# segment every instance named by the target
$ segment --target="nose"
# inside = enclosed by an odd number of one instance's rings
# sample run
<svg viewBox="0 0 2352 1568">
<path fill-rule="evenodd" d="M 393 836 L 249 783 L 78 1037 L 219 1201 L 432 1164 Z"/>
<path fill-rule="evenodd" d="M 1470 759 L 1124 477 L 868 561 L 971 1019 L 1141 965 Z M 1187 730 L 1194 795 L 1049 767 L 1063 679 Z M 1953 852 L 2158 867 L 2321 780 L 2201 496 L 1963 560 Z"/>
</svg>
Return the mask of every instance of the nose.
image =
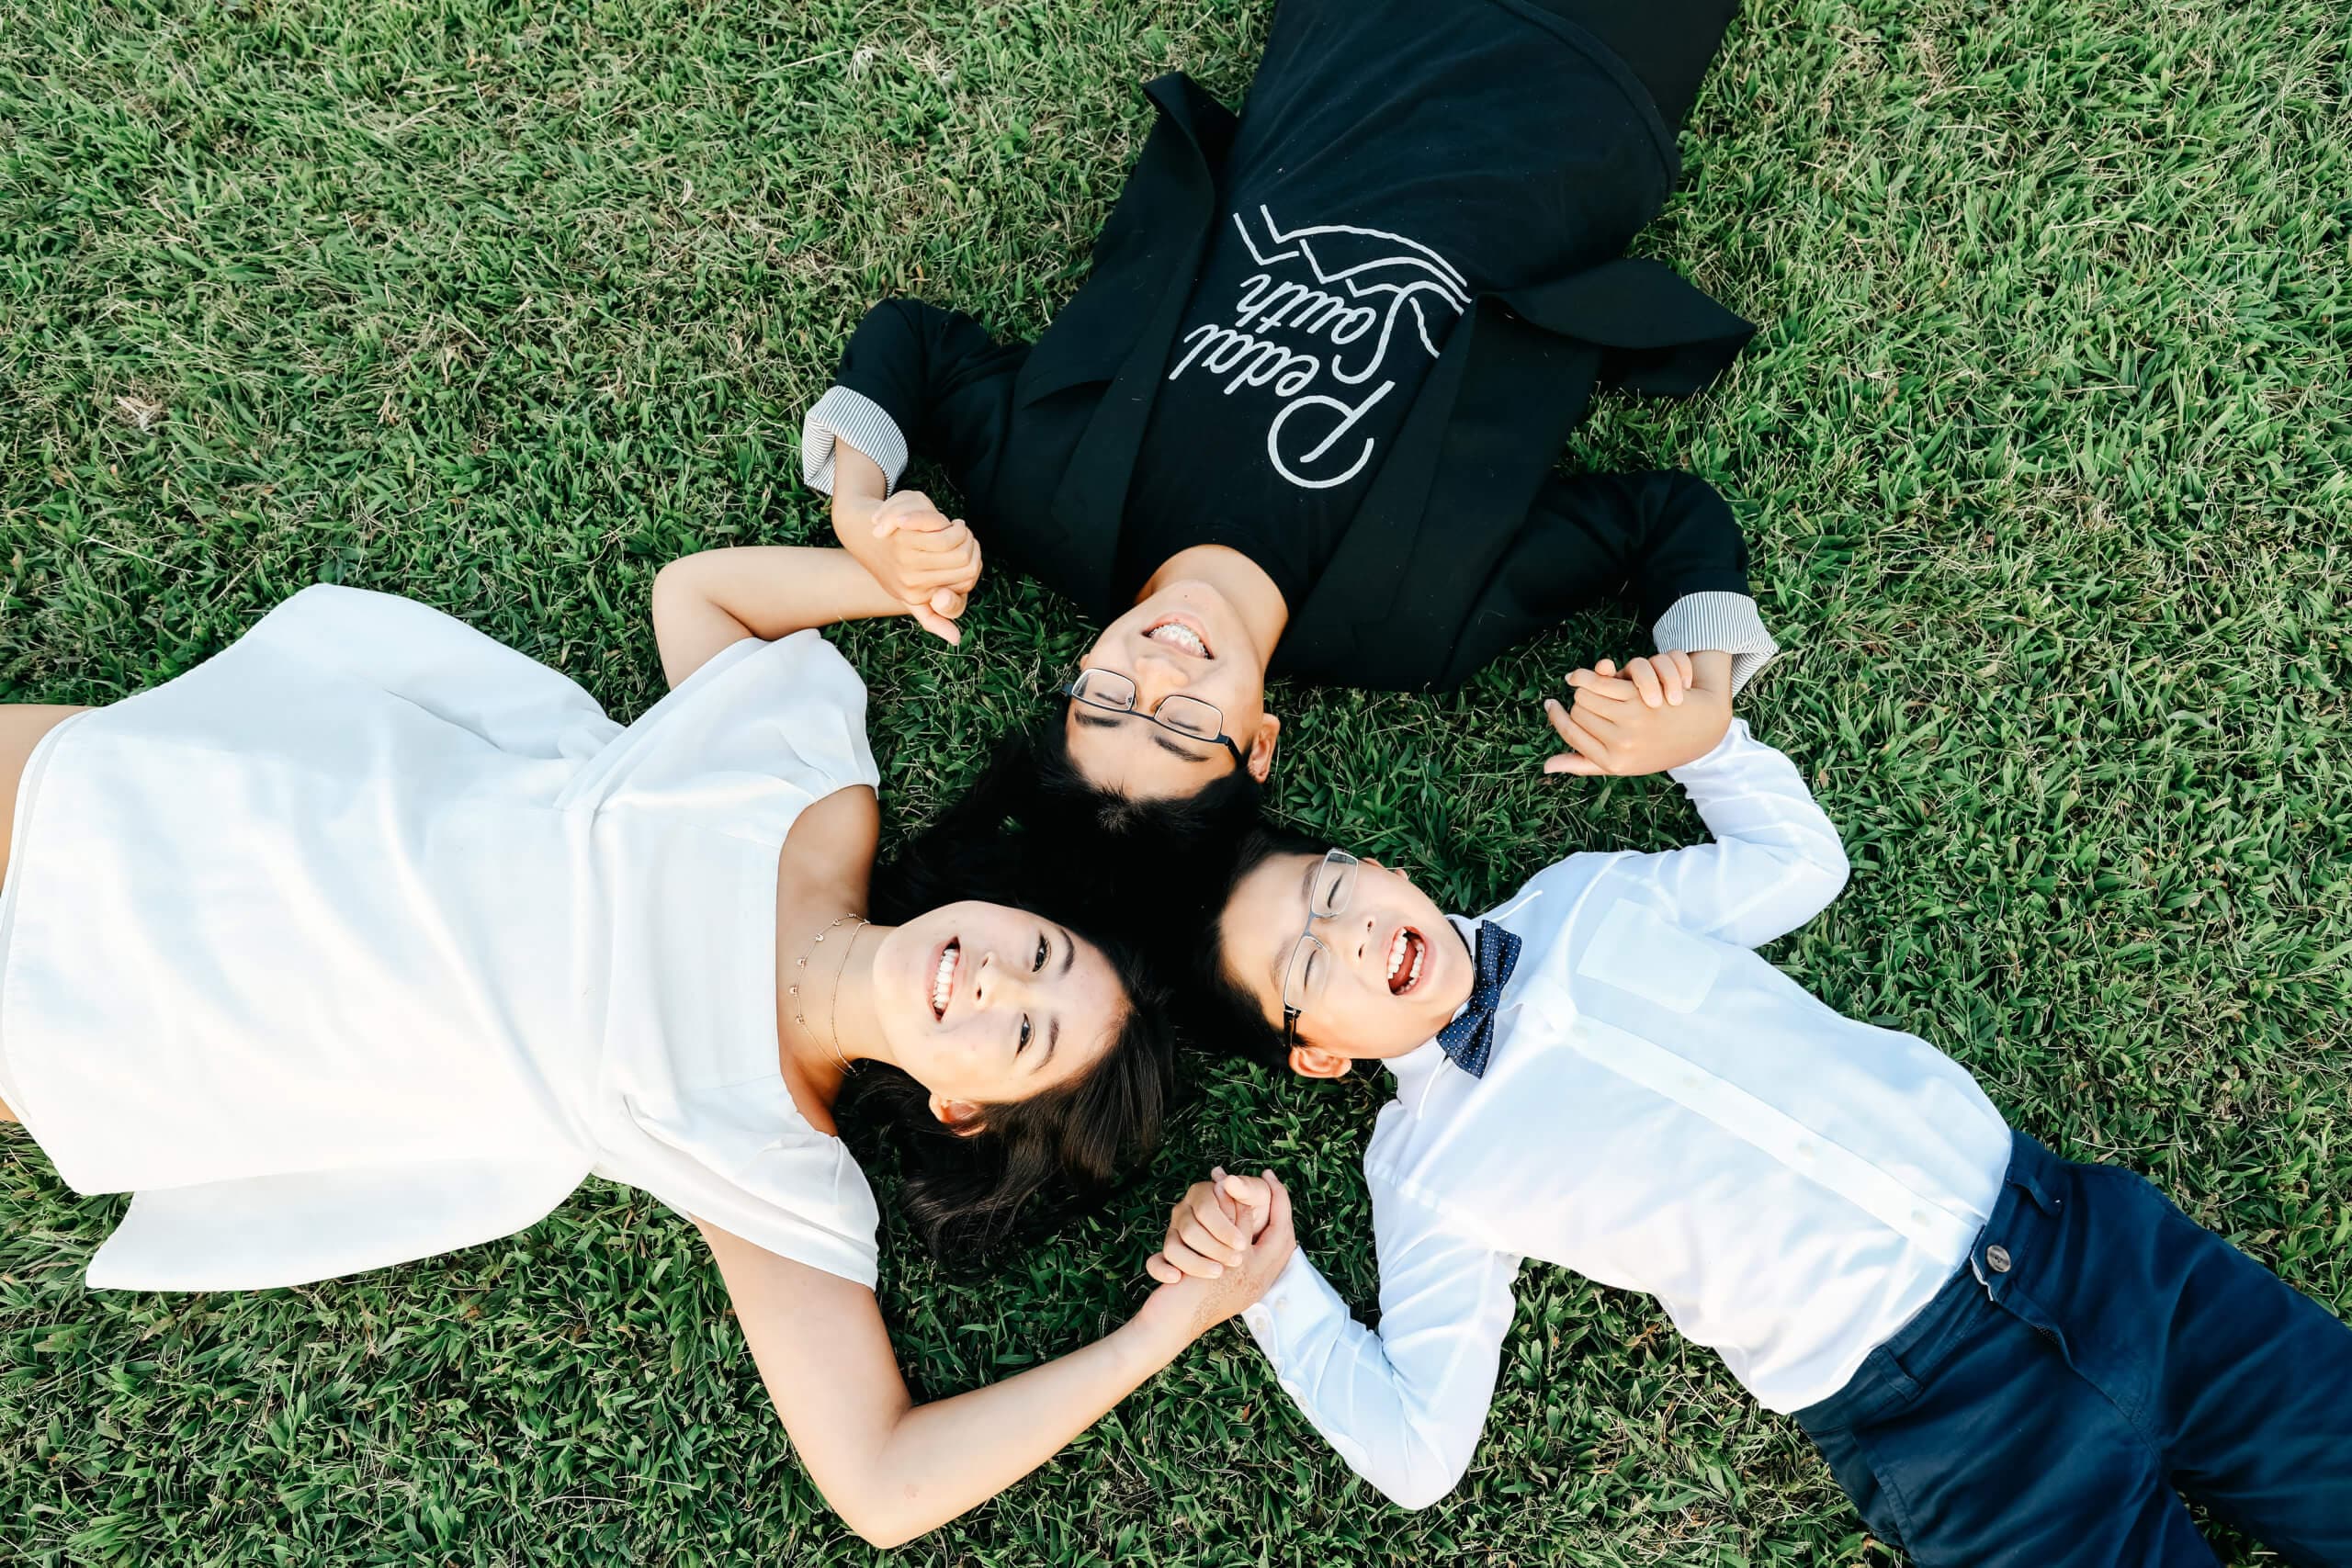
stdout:
<svg viewBox="0 0 2352 1568">
<path fill-rule="evenodd" d="M 1179 658 L 1168 652 L 1158 643 L 1143 638 L 1143 647 L 1136 655 L 1133 679 L 1137 690 L 1137 706 L 1146 712 L 1155 706 L 1160 698 L 1189 686 L 1192 671 Z"/>
<path fill-rule="evenodd" d="M 980 958 L 972 990 L 972 1006 L 983 1011 L 998 1007 L 1020 1005 L 1029 998 L 1035 981 L 1020 966 L 1001 964 L 995 953 L 990 952 Z"/>
<path fill-rule="evenodd" d="M 1359 942 L 1357 949 L 1357 957 L 1361 960 L 1371 951 L 1377 916 L 1368 910 L 1360 916 Z"/>
</svg>

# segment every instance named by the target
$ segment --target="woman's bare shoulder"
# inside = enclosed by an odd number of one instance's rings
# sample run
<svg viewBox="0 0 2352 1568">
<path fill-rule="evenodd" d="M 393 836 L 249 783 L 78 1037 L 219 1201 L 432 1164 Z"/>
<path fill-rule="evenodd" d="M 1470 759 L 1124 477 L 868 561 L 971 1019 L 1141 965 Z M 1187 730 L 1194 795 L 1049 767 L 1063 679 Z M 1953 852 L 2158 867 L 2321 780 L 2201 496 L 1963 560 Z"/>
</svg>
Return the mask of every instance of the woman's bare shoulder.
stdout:
<svg viewBox="0 0 2352 1568">
<path fill-rule="evenodd" d="M 841 787 L 803 810 L 789 829 L 779 854 L 779 898 L 793 902 L 819 899 L 832 892 L 862 909 L 878 842 L 880 819 L 877 794 L 865 784 Z"/>
</svg>

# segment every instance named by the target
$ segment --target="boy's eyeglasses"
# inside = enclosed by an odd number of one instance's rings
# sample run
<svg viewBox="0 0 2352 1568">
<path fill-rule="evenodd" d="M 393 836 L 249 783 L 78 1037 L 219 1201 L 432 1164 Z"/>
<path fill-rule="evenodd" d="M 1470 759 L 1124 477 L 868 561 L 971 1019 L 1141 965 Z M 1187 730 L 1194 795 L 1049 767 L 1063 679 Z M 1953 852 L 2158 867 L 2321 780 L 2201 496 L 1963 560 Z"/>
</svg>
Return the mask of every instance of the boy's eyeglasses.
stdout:
<svg viewBox="0 0 2352 1568">
<path fill-rule="evenodd" d="M 1332 961 L 1329 949 L 1312 931 L 1315 920 L 1329 919 L 1343 912 L 1352 896 L 1360 863 L 1357 858 L 1335 848 L 1328 852 L 1309 881 L 1308 919 L 1286 962 L 1283 991 L 1284 1047 L 1296 1045 L 1296 1027 L 1310 992 L 1320 981 L 1324 967 Z"/>
<path fill-rule="evenodd" d="M 1055 694 L 1105 712 L 1138 717 L 1187 739 L 1222 744 L 1230 752 L 1238 768 L 1247 766 L 1244 753 L 1232 738 L 1224 733 L 1221 710 L 1204 700 L 1179 694 L 1165 695 L 1149 712 L 1137 710 L 1136 683 L 1124 673 L 1097 668 L 1083 668 L 1070 682 L 1056 689 Z"/>
</svg>

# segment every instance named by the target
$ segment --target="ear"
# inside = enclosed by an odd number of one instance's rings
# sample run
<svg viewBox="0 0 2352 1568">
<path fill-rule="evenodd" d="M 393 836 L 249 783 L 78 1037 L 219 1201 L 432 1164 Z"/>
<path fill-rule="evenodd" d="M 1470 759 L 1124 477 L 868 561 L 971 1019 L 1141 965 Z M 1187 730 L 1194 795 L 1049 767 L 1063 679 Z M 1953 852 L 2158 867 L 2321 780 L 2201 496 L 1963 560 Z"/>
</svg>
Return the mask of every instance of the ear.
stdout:
<svg viewBox="0 0 2352 1568">
<path fill-rule="evenodd" d="M 1329 1080 L 1345 1077 L 1351 1069 L 1351 1058 L 1317 1047 L 1300 1045 L 1291 1049 L 1288 1064 L 1295 1074 L 1310 1078 Z"/>
<path fill-rule="evenodd" d="M 980 1108 L 972 1102 L 962 1100 L 946 1100 L 934 1093 L 929 1096 L 928 1102 L 931 1111 L 939 1122 L 960 1136 L 968 1136 L 982 1130 Z"/>
<path fill-rule="evenodd" d="M 1266 713 L 1261 717 L 1248 754 L 1248 771 L 1258 783 L 1264 784 L 1269 777 L 1281 726 L 1279 716 Z"/>
</svg>

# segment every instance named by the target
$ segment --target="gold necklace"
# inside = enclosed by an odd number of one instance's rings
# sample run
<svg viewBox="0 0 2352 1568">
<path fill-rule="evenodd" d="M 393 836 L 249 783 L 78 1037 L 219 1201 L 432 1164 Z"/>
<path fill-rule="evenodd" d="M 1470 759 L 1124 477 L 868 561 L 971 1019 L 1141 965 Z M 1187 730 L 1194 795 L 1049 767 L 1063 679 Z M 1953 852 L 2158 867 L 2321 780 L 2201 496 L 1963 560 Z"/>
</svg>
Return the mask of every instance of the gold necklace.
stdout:
<svg viewBox="0 0 2352 1568">
<path fill-rule="evenodd" d="M 816 946 L 821 944 L 831 933 L 845 922 L 854 919 L 857 922 L 846 945 L 841 966 L 836 972 L 834 987 L 829 999 L 828 1028 L 832 1051 L 844 1072 L 851 1070 L 851 1065 L 840 1046 L 837 1030 L 837 1007 L 839 987 L 853 955 L 857 936 L 870 922 L 856 915 L 844 915 L 833 920 L 816 936 L 807 951 L 796 962 L 796 970 L 805 971 Z M 794 1020 L 811 1039 L 815 1032 L 808 1027 L 803 1006 L 797 1001 L 801 987 L 797 979 L 787 989 L 787 994 L 795 998 Z"/>
</svg>

